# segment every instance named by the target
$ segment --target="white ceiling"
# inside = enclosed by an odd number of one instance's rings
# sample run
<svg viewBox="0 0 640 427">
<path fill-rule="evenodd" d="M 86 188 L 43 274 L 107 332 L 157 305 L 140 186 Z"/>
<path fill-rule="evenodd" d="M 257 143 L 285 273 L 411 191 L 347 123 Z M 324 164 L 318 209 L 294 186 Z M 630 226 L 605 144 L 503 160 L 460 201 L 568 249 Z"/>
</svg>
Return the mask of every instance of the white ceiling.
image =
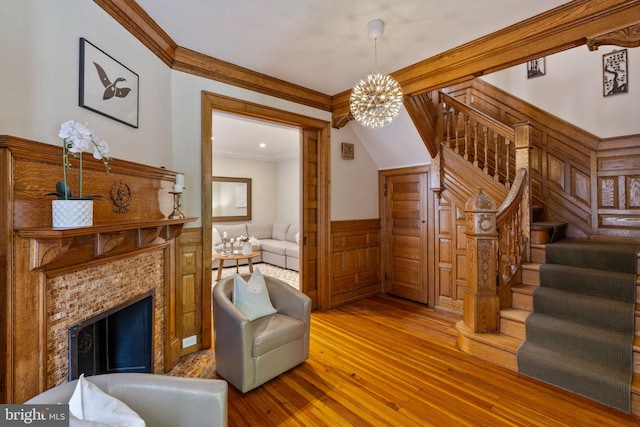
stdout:
<svg viewBox="0 0 640 427">
<path fill-rule="evenodd" d="M 299 156 L 300 138 L 300 133 L 299 129 L 274 123 L 270 123 L 248 117 L 244 117 L 218 111 L 214 111 L 212 118 L 213 150 L 215 155 L 221 155 L 271 161 L 289 159 Z"/>
<path fill-rule="evenodd" d="M 283 0 L 136 0 L 149 16 L 180 46 L 292 83 L 329 95 L 334 95 L 348 90 L 373 71 L 388 74 L 563 4 L 566 0 Z M 278 159 L 290 156 L 299 148 L 298 132 L 278 126 L 270 130 L 257 128 L 258 122 L 249 120 L 234 123 L 229 116 L 214 114 L 214 152 L 246 157 Z M 380 169 L 405 165 L 430 163 L 430 158 L 415 128 L 403 110 L 400 117 L 386 128 L 373 130 L 354 123 L 349 124 Z M 367 24 L 372 18 L 385 21 L 384 33 L 377 41 L 377 71 L 374 66 L 374 42 L 368 35 Z M 253 149 L 261 140 L 268 144 L 268 149 Z M 294 137 L 295 144 L 288 143 Z M 402 143 L 402 151 L 396 148 Z"/>
<path fill-rule="evenodd" d="M 275 1 L 235 0 L 136 0 L 146 13 L 180 46 L 274 77 L 329 95 L 335 95 L 351 88 L 362 78 L 374 71 L 374 41 L 368 37 L 367 23 L 373 19 L 382 19 L 385 23 L 384 33 L 377 42 L 378 70 L 382 73 L 390 73 L 563 4 L 566 0 L 282 0 Z"/>
</svg>

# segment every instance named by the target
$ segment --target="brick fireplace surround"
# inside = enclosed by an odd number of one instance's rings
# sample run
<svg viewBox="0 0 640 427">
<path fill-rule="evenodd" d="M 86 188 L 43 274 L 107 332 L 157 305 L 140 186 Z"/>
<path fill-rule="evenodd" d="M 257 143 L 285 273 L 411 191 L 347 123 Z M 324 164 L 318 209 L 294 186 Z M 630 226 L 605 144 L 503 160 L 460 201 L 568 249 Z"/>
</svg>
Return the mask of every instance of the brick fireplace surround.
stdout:
<svg viewBox="0 0 640 427">
<path fill-rule="evenodd" d="M 164 373 L 164 311 L 164 250 L 157 250 L 97 266 L 83 269 L 47 280 L 47 304 L 46 311 L 47 333 L 47 383 L 51 386 L 66 382 L 69 375 L 69 359 L 68 330 L 72 325 L 89 319 L 151 290 L 156 290 L 153 302 L 153 373 Z"/>
<path fill-rule="evenodd" d="M 84 189 L 87 194 L 105 195 L 94 202 L 94 226 L 74 229 L 55 229 L 51 227 L 51 197 L 44 196 L 54 188 L 61 175 L 61 147 L 0 135 L 0 305 L 0 394 L 0 403 L 21 403 L 41 392 L 67 380 L 69 374 L 68 355 L 68 327 L 104 312 L 143 293 L 155 290 L 153 304 L 153 372 L 164 373 L 179 360 L 180 340 L 176 335 L 177 310 L 176 301 L 176 238 L 182 231 L 185 224 L 196 219 L 167 219 L 173 210 L 172 189 L 176 173 L 162 169 L 114 159 L 111 165 L 111 173 L 106 174 L 102 163 L 89 156 L 84 157 Z M 122 188 L 131 197 L 124 203 L 110 196 Z M 71 169 L 70 182 L 75 182 L 75 170 Z"/>
</svg>

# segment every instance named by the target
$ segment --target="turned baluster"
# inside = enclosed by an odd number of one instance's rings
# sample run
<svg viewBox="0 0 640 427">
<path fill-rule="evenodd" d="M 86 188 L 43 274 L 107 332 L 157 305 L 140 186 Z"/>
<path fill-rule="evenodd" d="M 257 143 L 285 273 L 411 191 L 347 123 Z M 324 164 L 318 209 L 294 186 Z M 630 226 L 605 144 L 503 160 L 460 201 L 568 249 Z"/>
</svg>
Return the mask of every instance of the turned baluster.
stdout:
<svg viewBox="0 0 640 427">
<path fill-rule="evenodd" d="M 477 120 L 474 124 L 473 129 L 474 127 L 473 136 L 474 155 L 474 159 L 473 163 L 475 167 L 479 167 L 478 156 L 478 124 Z"/>
<path fill-rule="evenodd" d="M 494 144 L 494 151 L 495 149 L 494 156 L 494 174 L 493 176 L 495 181 L 499 181 L 499 135 L 496 133 L 493 134 Z"/>
<path fill-rule="evenodd" d="M 489 174 L 488 161 L 489 153 L 488 155 L 489 137 L 489 130 L 487 127 L 483 127 L 484 153 L 484 163 L 483 172 L 488 175 Z"/>
<path fill-rule="evenodd" d="M 505 179 L 505 187 L 508 189 L 512 188 L 511 187 L 510 176 L 510 151 L 509 149 L 511 141 L 509 140 L 505 140 L 505 152 L 506 150 L 505 159 L 506 166 Z"/>
<path fill-rule="evenodd" d="M 444 137 L 447 142 L 447 144 L 450 139 L 450 120 L 449 113 L 446 102 L 442 102 L 442 109 L 443 125 Z"/>
<path fill-rule="evenodd" d="M 463 116 L 464 124 L 464 159 L 469 162 L 469 120 L 470 120 L 468 116 Z"/>
</svg>

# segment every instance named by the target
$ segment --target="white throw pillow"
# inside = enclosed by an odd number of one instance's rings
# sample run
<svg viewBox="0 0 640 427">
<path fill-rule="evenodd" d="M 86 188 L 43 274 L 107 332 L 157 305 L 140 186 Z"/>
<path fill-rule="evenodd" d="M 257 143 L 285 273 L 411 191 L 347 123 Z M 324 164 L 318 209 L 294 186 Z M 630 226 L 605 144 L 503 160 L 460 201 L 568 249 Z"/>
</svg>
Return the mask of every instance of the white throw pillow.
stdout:
<svg viewBox="0 0 640 427">
<path fill-rule="evenodd" d="M 91 421 L 114 427 L 145 427 L 145 422 L 132 410 L 127 405 L 115 398 L 109 395 L 92 383 L 84 378 L 84 374 L 82 374 L 79 379 L 73 394 L 69 402 L 69 406 L 70 414 L 78 420 L 82 420 Z M 97 425 L 89 423 L 90 424 L 75 424 L 78 425 Z"/>
<path fill-rule="evenodd" d="M 277 313 L 270 300 L 264 277 L 257 267 L 247 283 L 238 273 L 234 273 L 234 282 L 233 301 L 235 306 L 251 321 L 261 317 Z"/>
<path fill-rule="evenodd" d="M 287 231 L 288 231 L 290 224 L 286 224 L 274 223 L 273 225 L 272 238 L 275 240 L 279 240 L 283 241 L 286 240 Z"/>
<path fill-rule="evenodd" d="M 222 242 L 221 236 L 217 229 L 214 227 L 212 230 L 212 245 L 215 246 L 221 244 Z"/>
<path fill-rule="evenodd" d="M 109 424 L 105 424 L 100 422 L 87 420 L 82 420 L 77 418 L 71 414 L 69 416 L 69 427 L 111 427 L 113 426 Z"/>
</svg>

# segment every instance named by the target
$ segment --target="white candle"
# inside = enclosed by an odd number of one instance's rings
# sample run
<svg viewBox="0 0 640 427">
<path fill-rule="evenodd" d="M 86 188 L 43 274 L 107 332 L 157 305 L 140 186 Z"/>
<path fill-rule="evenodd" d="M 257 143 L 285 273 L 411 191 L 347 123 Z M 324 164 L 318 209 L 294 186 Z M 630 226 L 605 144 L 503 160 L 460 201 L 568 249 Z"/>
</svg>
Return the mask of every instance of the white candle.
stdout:
<svg viewBox="0 0 640 427">
<path fill-rule="evenodd" d="M 225 230 L 223 233 L 223 238 L 227 239 L 225 238 L 227 238 L 227 233 Z"/>
<path fill-rule="evenodd" d="M 183 192 L 184 182 L 184 175 L 182 174 L 177 174 L 175 179 L 175 183 L 173 188 L 173 192 L 177 193 L 181 193 Z"/>
</svg>

